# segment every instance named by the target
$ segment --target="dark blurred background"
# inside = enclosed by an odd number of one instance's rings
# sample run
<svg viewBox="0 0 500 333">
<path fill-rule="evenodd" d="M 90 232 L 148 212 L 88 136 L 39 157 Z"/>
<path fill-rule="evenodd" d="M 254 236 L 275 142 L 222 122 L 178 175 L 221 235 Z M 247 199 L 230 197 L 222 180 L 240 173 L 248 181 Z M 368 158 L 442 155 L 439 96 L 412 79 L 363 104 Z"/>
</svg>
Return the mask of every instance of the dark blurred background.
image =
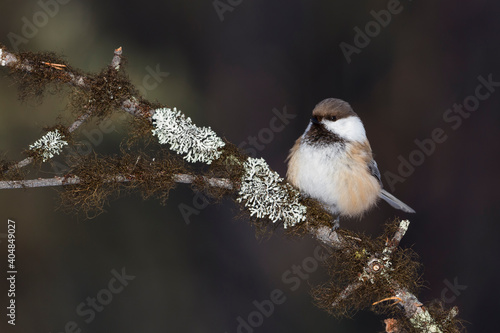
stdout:
<svg viewBox="0 0 500 333">
<path fill-rule="evenodd" d="M 245 0 L 219 1 L 219 14 L 211 1 L 136 1 L 2 0 L 0 4 L 0 42 L 11 50 L 54 51 L 63 54 L 72 65 L 86 71 L 98 71 L 110 62 L 115 48 L 122 45 L 130 77 L 148 99 L 179 108 L 199 125 L 210 126 L 218 133 L 267 160 L 273 168 L 285 176 L 287 151 L 306 127 L 313 105 L 327 97 L 347 99 L 363 120 L 387 188 L 417 211 L 414 216 L 403 216 L 383 202 L 360 222 L 350 222 L 345 226 L 377 236 L 384 222 L 396 216 L 411 218 L 410 228 L 402 243 L 419 253 L 426 285 L 419 295 L 420 300 L 442 299 L 449 306 L 458 306 L 469 332 L 493 332 L 498 325 L 491 313 L 497 308 L 499 187 L 498 168 L 500 90 L 495 85 L 479 88 L 483 101 L 474 97 L 482 79 L 500 82 L 499 3 L 490 1 L 368 1 Z M 177 187 L 165 206 L 133 196 L 113 201 L 105 213 L 90 221 L 58 210 L 58 194 L 54 189 L 0 190 L 0 245 L 2 312 L 0 327 L 1 332 L 182 332 L 236 332 L 242 321 L 253 321 L 255 328 L 241 328 L 239 332 L 382 332 L 382 318 L 368 312 L 357 313 L 352 319 L 336 319 L 312 305 L 309 286 L 326 280 L 323 268 L 314 269 L 315 241 L 287 239 L 279 233 L 267 240 L 258 240 L 247 221 L 233 219 L 238 209 L 229 200 L 209 207 L 185 185 Z M 5 69 L 0 69 L 0 149 L 6 159 L 22 159 L 21 152 L 43 134 L 42 127 L 55 123 L 60 114 L 68 125 L 72 120 L 64 94 L 47 94 L 42 102 L 17 100 L 17 91 Z M 8 217 L 17 222 L 17 326 L 7 325 L 6 238 Z M 79 138 L 101 153 L 117 153 L 119 142 L 127 135 L 126 118 L 117 113 L 107 134 L 93 122 L 80 129 Z M 267 301 L 275 289 L 282 290 L 285 301 L 275 306 L 270 316 L 257 315 L 255 302 Z M 441 129 L 446 138 L 425 156 L 414 140 L 428 142 L 434 130 Z M 123 270 L 129 278 L 121 292 L 112 295 L 109 284 Z M 375 23 L 373 12 L 389 8 L 394 11 L 385 27 Z M 305 263 L 312 273 L 302 280 L 290 270 Z M 86 299 L 97 298 L 106 304 L 91 315 Z M 465 102 L 472 111 L 452 114 L 447 110 Z M 340 45 L 360 46 L 346 58 Z M 370 38 L 357 37 L 356 27 L 364 31 L 368 23 Z M 385 171 L 401 177 L 391 188 Z M 401 170 L 401 160 L 412 161 L 414 170 Z M 281 122 L 272 119 L 285 112 L 290 115 Z M 47 168 L 41 176 L 51 177 L 56 169 Z M 192 214 L 186 218 L 180 210 L 187 207 Z M 252 148 L 250 136 L 258 139 Z"/>
</svg>

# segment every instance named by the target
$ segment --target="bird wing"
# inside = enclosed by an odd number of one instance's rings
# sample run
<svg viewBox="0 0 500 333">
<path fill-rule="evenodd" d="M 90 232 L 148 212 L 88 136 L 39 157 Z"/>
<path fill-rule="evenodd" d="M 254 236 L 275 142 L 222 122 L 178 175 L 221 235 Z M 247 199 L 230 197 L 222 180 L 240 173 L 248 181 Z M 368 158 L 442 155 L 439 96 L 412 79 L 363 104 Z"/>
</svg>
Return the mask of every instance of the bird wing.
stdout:
<svg viewBox="0 0 500 333">
<path fill-rule="evenodd" d="M 408 213 L 415 213 L 415 211 L 410 207 L 385 190 L 382 189 L 378 196 L 384 200 L 393 207 Z M 376 161 L 372 159 L 368 164 L 369 171 L 379 182 L 382 187 L 381 175 L 377 165 Z"/>
<path fill-rule="evenodd" d="M 368 167 L 370 172 L 379 182 L 382 187 L 381 175 L 377 165 L 376 161 L 372 159 L 368 164 Z"/>
</svg>

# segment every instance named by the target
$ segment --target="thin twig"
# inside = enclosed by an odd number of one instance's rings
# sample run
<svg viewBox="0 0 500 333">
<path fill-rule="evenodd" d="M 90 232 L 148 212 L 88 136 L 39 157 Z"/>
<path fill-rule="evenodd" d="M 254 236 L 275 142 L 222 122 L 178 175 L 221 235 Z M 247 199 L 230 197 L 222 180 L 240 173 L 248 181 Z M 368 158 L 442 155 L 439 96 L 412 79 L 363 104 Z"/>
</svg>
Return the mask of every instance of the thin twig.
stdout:
<svg viewBox="0 0 500 333">
<path fill-rule="evenodd" d="M 59 177 L 57 176 L 52 178 L 43 178 L 23 180 L 18 180 L 0 181 L 0 189 L 11 189 L 28 188 L 51 187 L 71 185 L 79 184 L 81 180 L 78 176 L 64 177 Z M 233 189 L 233 184 L 228 179 L 220 178 L 201 177 L 203 181 L 210 186 L 228 189 Z M 173 180 L 178 183 L 182 183 L 186 184 L 193 183 L 196 179 L 200 179 L 200 177 L 187 174 L 177 174 L 173 176 Z M 133 180 L 133 176 L 118 175 L 112 176 L 106 175 L 106 179 L 105 182 L 128 182 Z"/>
<path fill-rule="evenodd" d="M 354 292 L 362 286 L 362 282 L 359 282 L 358 280 L 358 282 L 348 285 L 349 286 L 345 288 L 335 300 L 332 304 L 332 307 L 337 307 L 341 301 L 345 300 L 347 298 Z"/>
<path fill-rule="evenodd" d="M 0 55 L 0 64 L 6 63 L 4 66 L 11 66 L 15 65 L 19 61 L 16 56 L 2 49 Z M 81 126 L 91 115 L 93 110 L 89 110 L 89 111 L 79 116 L 67 129 L 69 133 L 73 132 Z M 120 48 L 115 49 L 113 58 L 111 62 L 111 66 L 118 71 L 121 63 L 122 47 L 118 47 Z M 27 157 L 16 164 L 11 166 L 6 172 L 12 171 L 16 169 L 20 169 L 32 163 L 34 158 L 30 157 Z M 68 72 L 66 73 L 72 77 L 71 82 L 75 85 L 82 87 L 86 87 L 86 77 L 82 76 L 74 76 L 72 73 Z M 23 66 L 26 71 L 32 71 L 32 66 L 27 63 Z M 52 67 L 57 64 L 46 63 L 44 64 L 51 65 L 48 67 Z M 9 60 L 2 61 L 4 57 Z M 58 69 L 62 68 L 56 67 Z M 61 66 L 66 66 L 62 65 L 58 65 Z"/>
<path fill-rule="evenodd" d="M 392 239 L 391 240 L 386 242 L 386 247 L 383 252 L 384 254 L 389 255 L 397 248 L 401 240 L 405 234 L 408 229 L 410 222 L 407 220 L 403 220 L 400 224 Z"/>
<path fill-rule="evenodd" d="M 57 176 L 52 178 L 42 178 L 34 179 L 22 180 L 0 181 L 0 189 L 10 189 L 31 188 L 50 187 L 72 185 L 78 184 L 82 181 L 78 176 L 66 177 L 59 177 Z M 112 177 L 107 176 L 106 182 L 125 182 L 129 181 L 126 177 L 120 175 Z"/>
<path fill-rule="evenodd" d="M 31 72 L 34 68 L 28 60 L 21 61 L 16 55 L 4 49 L 0 49 L 0 66 L 9 67 L 15 67 L 23 70 L 27 72 Z M 67 71 L 62 71 L 60 75 L 65 75 L 69 78 L 68 83 L 75 86 L 81 87 L 85 87 L 88 81 L 87 77 L 83 75 L 75 75 L 74 73 Z M 62 70 L 64 65 L 59 65 L 55 67 L 50 65 L 54 65 L 55 64 L 45 63 L 49 64 L 47 67 L 47 71 L 51 70 L 55 68 Z"/>
<path fill-rule="evenodd" d="M 92 111 L 89 111 L 79 116 L 68 128 L 68 132 L 72 133 L 73 132 L 79 127 L 89 118 L 92 113 Z"/>
<path fill-rule="evenodd" d="M 215 187 L 227 189 L 233 189 L 234 186 L 230 180 L 222 178 L 211 178 L 203 176 L 200 178 L 207 184 L 212 187 Z M 178 175 L 174 175 L 174 181 L 178 183 L 193 183 L 196 179 L 196 178 L 200 176 L 197 176 L 186 174 L 176 174 Z"/>
<path fill-rule="evenodd" d="M 122 102 L 121 109 L 135 116 L 147 117 L 148 119 L 152 115 L 149 110 L 149 106 L 145 104 L 140 104 L 138 96 L 131 96 Z M 33 66 L 27 61 L 23 61 L 22 64 L 16 55 L 4 49 L 0 48 L 0 66 L 9 67 L 16 67 L 30 73 L 33 69 Z M 82 88 L 86 88 L 89 81 L 88 77 L 84 75 L 76 75 L 68 71 L 63 71 L 61 75 L 67 75 L 69 79 L 68 83 Z M 121 57 L 122 51 L 121 47 L 115 50 L 111 66 L 116 69 L 117 65 L 121 65 Z M 47 70 L 51 70 L 51 67 L 47 66 Z"/>
<path fill-rule="evenodd" d="M 402 300 L 401 298 L 396 296 L 391 296 L 393 297 L 388 297 L 380 300 L 373 303 L 371 304 L 373 305 L 377 305 L 377 304 L 391 300 L 396 301 L 392 304 L 394 305 L 399 303 L 403 301 Z"/>
<path fill-rule="evenodd" d="M 10 167 L 9 168 L 6 172 L 7 172 L 11 171 L 15 169 L 19 169 L 24 167 L 28 165 L 33 162 L 33 158 L 32 157 L 28 157 L 26 158 L 14 165 Z"/>
<path fill-rule="evenodd" d="M 122 47 L 120 47 L 114 50 L 114 56 L 111 63 L 111 67 L 115 69 L 115 70 L 119 70 L 120 68 L 122 51 Z"/>
</svg>

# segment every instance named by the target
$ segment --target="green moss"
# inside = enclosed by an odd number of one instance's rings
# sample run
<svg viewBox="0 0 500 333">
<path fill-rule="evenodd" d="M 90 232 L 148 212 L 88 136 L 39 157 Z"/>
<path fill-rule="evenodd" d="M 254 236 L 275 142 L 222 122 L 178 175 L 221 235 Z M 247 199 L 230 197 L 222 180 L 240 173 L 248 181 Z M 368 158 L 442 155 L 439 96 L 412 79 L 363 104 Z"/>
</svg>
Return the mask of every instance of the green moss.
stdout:
<svg viewBox="0 0 500 333">
<path fill-rule="evenodd" d="M 91 112 L 92 116 L 102 120 L 111 114 L 110 113 L 121 108 L 123 101 L 139 94 L 128 78 L 123 70 L 123 66 L 120 66 L 119 72 L 109 66 L 97 74 L 91 74 L 87 75 L 87 83 L 85 88 L 75 87 L 70 99 L 70 107 L 77 116 Z"/>
<path fill-rule="evenodd" d="M 358 288 L 354 290 L 345 298 L 340 297 L 343 291 L 351 285 L 361 282 L 359 278 L 370 259 L 381 255 L 385 246 L 386 240 L 393 237 L 394 226 L 400 224 L 397 220 L 389 224 L 384 235 L 374 239 L 345 230 L 338 230 L 339 234 L 346 240 L 346 246 L 341 250 L 333 251 L 325 263 L 330 276 L 329 282 L 314 289 L 313 294 L 318 306 L 336 316 L 351 315 L 359 310 L 371 308 L 377 312 L 384 312 L 390 305 L 382 303 L 372 308 L 372 304 L 385 298 L 393 296 L 394 290 L 394 283 L 416 294 L 421 283 L 419 272 L 420 265 L 416 258 L 416 254 L 410 249 L 396 248 L 389 261 L 393 264 L 381 274 L 373 274 L 373 279 L 362 282 Z M 336 307 L 331 305 L 336 302 Z"/>
<path fill-rule="evenodd" d="M 78 176 L 82 182 L 75 185 L 67 186 L 61 194 L 63 208 L 77 212 L 83 212 L 88 218 L 103 213 L 108 202 L 133 190 L 140 192 L 144 199 L 153 197 L 158 198 L 163 204 L 168 198 L 169 191 L 176 186 L 173 176 L 179 173 L 185 173 L 189 171 L 182 160 L 165 152 L 154 158 L 144 154 L 129 154 L 122 152 L 121 156 L 102 156 L 95 154 L 77 159 L 69 176 Z M 117 181 L 116 176 L 125 177 L 126 181 Z"/>
<path fill-rule="evenodd" d="M 34 98 L 40 102 L 46 90 L 48 89 L 55 93 L 59 92 L 65 84 L 69 83 L 73 77 L 81 75 L 83 73 L 73 68 L 62 58 L 51 52 L 42 52 L 38 53 L 28 52 L 14 54 L 19 60 L 17 64 L 11 68 L 10 76 L 17 82 L 20 100 L 24 100 Z"/>
<path fill-rule="evenodd" d="M 456 309 L 446 309 L 442 302 L 435 300 L 423 306 L 424 309 L 428 311 L 433 320 L 435 325 L 444 333 L 458 333 L 466 331 L 462 321 L 455 317 L 458 313 Z M 425 331 L 421 328 L 415 327 L 416 322 L 412 322 L 399 311 L 396 314 L 394 310 L 392 316 L 397 320 L 397 325 L 401 332 L 416 333 L 421 333 Z"/>
<path fill-rule="evenodd" d="M 4 159 L 0 160 L 0 181 L 22 180 L 25 179 L 25 174 L 22 169 L 17 168 L 16 166 L 16 162 L 10 161 L 8 161 Z"/>
</svg>

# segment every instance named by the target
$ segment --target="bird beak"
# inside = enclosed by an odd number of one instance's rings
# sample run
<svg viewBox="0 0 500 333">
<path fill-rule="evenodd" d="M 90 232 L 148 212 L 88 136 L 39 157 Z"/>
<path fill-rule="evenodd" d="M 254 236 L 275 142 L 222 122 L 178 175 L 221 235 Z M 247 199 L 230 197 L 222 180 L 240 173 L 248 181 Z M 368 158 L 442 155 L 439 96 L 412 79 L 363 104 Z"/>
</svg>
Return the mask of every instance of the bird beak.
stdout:
<svg viewBox="0 0 500 333">
<path fill-rule="evenodd" d="M 316 124 L 320 124 L 320 123 L 317 117 L 316 116 L 312 116 L 314 117 L 311 117 L 311 123 Z"/>
</svg>

